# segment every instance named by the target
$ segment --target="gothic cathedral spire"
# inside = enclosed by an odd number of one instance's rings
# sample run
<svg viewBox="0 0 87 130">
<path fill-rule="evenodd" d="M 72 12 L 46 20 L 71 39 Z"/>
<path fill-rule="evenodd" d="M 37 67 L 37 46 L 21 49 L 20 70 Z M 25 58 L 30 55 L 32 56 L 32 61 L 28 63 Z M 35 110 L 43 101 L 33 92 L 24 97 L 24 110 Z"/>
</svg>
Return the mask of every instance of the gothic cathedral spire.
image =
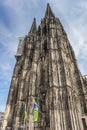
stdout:
<svg viewBox="0 0 87 130">
<path fill-rule="evenodd" d="M 23 39 L 22 39 L 16 56 L 17 60 L 14 70 L 13 74 L 6 107 L 5 116 L 2 126 L 3 130 L 23 130 L 21 129 L 30 130 L 86 130 L 87 128 L 86 119 L 87 121 L 87 81 L 83 77 L 78 68 L 77 63 L 73 49 L 69 41 L 62 25 L 58 18 L 57 19 L 51 9 L 48 3 L 47 6 L 45 17 L 41 20 L 41 24 L 39 26 L 37 31 L 36 22 L 35 18 L 29 32 L 27 36 Z M 38 105 L 38 121 L 34 122 L 34 105 L 35 101 Z M 23 121 L 23 117 L 25 105 L 26 105 L 26 109 L 27 115 L 26 122 Z"/>
</svg>

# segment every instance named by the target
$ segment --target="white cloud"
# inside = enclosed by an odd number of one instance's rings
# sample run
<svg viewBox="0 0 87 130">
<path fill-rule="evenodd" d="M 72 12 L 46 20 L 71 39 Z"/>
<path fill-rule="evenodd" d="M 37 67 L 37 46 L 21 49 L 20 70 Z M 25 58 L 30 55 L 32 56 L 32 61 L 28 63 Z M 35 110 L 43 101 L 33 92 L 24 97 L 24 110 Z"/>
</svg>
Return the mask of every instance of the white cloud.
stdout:
<svg viewBox="0 0 87 130">
<path fill-rule="evenodd" d="M 9 32 L 11 31 L 7 29 L 4 25 L 5 24 L 0 23 L 0 30 L 1 28 L 0 35 L 0 51 L 1 55 L 0 60 L 0 73 L 1 77 L 0 75 L 0 81 L 3 77 L 4 80 L 4 78 L 8 80 L 10 80 L 10 78 L 11 74 L 10 74 L 12 70 L 12 65 L 14 61 L 13 59 L 16 52 L 17 44 L 15 38 L 11 32 Z"/>
<path fill-rule="evenodd" d="M 0 105 L 0 112 L 4 112 L 5 108 L 5 106 L 4 105 Z"/>
</svg>

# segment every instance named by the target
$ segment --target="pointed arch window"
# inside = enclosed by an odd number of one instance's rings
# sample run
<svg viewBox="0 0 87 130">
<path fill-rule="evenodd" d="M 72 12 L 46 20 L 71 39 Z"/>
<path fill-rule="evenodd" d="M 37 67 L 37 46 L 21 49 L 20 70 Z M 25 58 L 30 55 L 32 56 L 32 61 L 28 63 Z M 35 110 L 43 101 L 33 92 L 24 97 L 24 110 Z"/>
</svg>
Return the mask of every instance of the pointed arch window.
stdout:
<svg viewBox="0 0 87 130">
<path fill-rule="evenodd" d="M 44 53 L 45 54 L 47 54 L 48 50 L 47 44 L 47 40 L 45 40 L 44 43 L 43 47 Z"/>
<path fill-rule="evenodd" d="M 46 28 L 46 24 L 43 28 L 42 32 L 45 36 L 47 32 Z"/>
</svg>

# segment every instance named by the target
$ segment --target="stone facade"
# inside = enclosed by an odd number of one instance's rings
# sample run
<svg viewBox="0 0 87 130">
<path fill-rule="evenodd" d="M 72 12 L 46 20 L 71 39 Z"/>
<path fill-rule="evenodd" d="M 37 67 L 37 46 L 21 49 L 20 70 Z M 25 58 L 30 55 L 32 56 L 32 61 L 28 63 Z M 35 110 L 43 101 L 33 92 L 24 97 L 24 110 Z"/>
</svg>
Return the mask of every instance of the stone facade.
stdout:
<svg viewBox="0 0 87 130">
<path fill-rule="evenodd" d="M 2 123 L 4 118 L 4 113 L 2 112 L 0 112 L 0 130 L 1 130 Z"/>
<path fill-rule="evenodd" d="M 36 21 L 35 18 L 30 30 L 28 34 L 25 38 L 20 39 L 19 45 L 16 57 L 17 61 L 14 70 L 12 78 L 11 85 L 9 93 L 6 107 L 5 116 L 3 123 L 3 130 L 40 130 L 87 130 L 87 115 L 86 117 L 87 111 L 87 80 L 83 77 L 78 68 L 78 67 L 74 52 L 70 44 L 65 31 L 58 18 L 56 18 L 48 3 L 46 11 L 45 16 L 42 20 L 37 30 Z M 38 103 L 39 107 L 39 121 L 34 123 L 33 118 L 33 112 L 35 99 Z M 24 126 L 22 117 L 23 109 L 25 102 L 27 106 L 28 120 Z"/>
</svg>

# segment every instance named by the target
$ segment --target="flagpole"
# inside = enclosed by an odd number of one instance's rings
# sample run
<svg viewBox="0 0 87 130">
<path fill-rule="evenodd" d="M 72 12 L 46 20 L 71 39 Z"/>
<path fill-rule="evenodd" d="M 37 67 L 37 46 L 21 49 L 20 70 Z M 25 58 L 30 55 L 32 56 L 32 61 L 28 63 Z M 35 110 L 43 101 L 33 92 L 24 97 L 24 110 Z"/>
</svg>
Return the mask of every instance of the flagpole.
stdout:
<svg viewBox="0 0 87 130">
<path fill-rule="evenodd" d="M 22 130 L 27 130 L 26 126 L 27 116 L 27 110 L 26 105 L 25 103 L 24 112 L 24 122 L 23 120 L 24 124 L 23 122 L 24 126 L 23 124 L 24 129 Z"/>
<path fill-rule="evenodd" d="M 26 130 L 25 125 L 25 120 L 24 123 L 24 130 Z"/>
</svg>

